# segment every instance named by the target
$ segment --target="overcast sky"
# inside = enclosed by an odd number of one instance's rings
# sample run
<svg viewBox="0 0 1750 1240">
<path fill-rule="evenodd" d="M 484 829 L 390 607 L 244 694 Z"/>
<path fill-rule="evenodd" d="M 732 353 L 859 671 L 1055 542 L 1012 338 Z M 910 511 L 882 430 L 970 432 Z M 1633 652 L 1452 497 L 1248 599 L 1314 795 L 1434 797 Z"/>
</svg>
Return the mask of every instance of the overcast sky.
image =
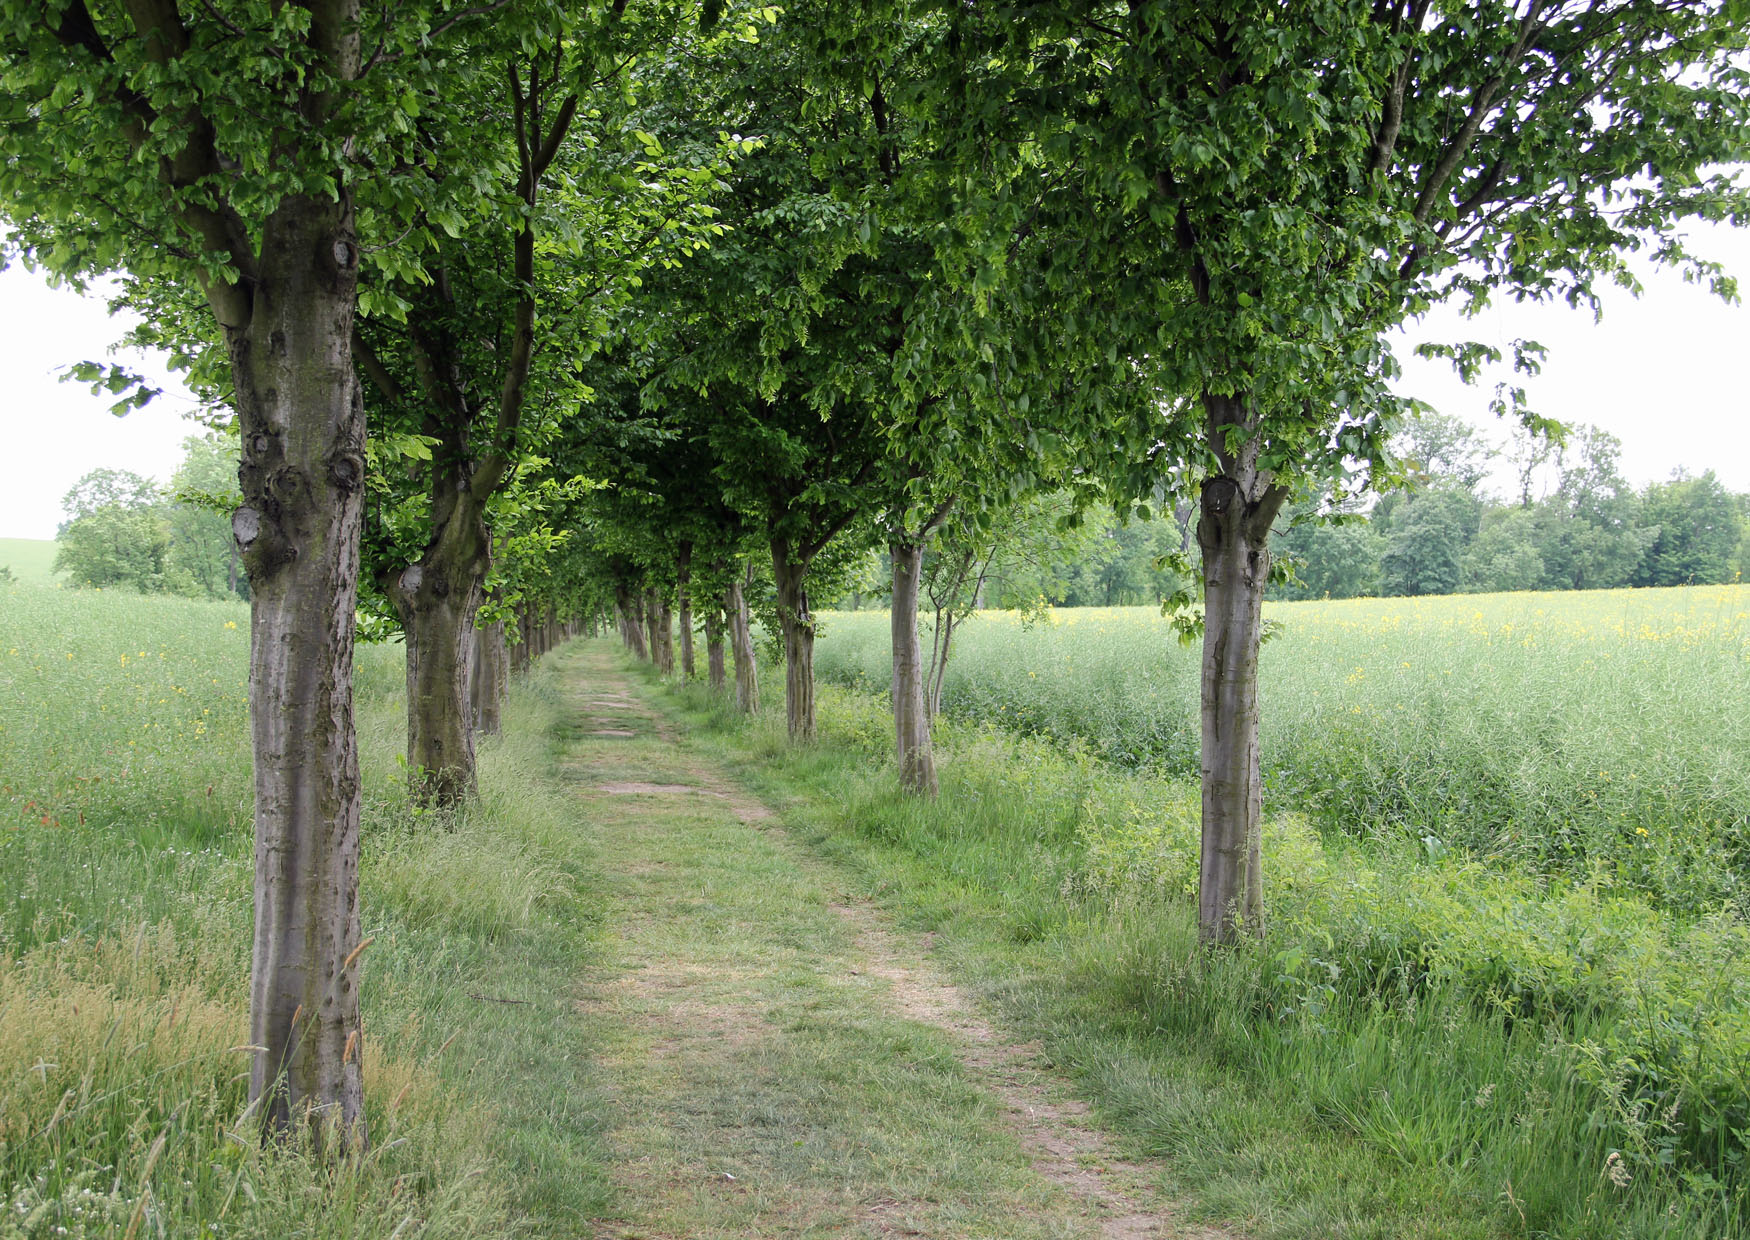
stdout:
<svg viewBox="0 0 1750 1240">
<path fill-rule="evenodd" d="M 1671 273 L 1646 270 L 1641 300 L 1614 289 L 1606 293 L 1603 321 L 1565 307 L 1501 304 L 1470 322 L 1444 310 L 1412 329 L 1411 338 L 1474 339 L 1505 347 L 1514 337 L 1536 339 L 1550 349 L 1543 374 L 1527 383 L 1534 408 L 1561 421 L 1599 425 L 1623 440 L 1622 470 L 1636 484 L 1667 477 L 1675 468 L 1712 469 L 1733 490 L 1750 491 L 1750 310 L 1726 305 Z M 0 408 L 0 537 L 51 538 L 61 515 L 61 498 L 79 478 L 96 467 L 122 468 L 166 481 L 180 459 L 181 441 L 201 428 L 185 417 L 195 403 L 154 358 L 118 358 L 167 388 L 165 396 L 119 420 L 106 411 L 113 398 L 93 396 L 83 384 L 57 382 L 60 369 L 83 359 L 111 361 L 109 350 L 126 325 L 108 316 L 103 298 L 49 288 L 42 278 L 15 265 L 0 274 L 0 369 L 5 395 Z M 1466 389 L 1444 364 L 1415 360 L 1405 347 L 1405 390 L 1504 439 L 1504 428 L 1487 410 L 1494 379 Z M 1697 232 L 1696 250 L 1724 263 L 1750 287 L 1750 233 L 1721 228 Z"/>
</svg>

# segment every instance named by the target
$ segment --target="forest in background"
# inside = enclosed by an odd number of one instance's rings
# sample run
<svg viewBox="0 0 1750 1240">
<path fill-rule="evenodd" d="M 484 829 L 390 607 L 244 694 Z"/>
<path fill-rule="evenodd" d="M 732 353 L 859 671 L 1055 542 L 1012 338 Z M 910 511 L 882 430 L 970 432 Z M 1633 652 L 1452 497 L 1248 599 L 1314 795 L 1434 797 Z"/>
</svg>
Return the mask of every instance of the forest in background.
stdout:
<svg viewBox="0 0 1750 1240">
<path fill-rule="evenodd" d="M 1750 571 L 1750 494 L 1732 492 L 1709 469 L 1635 487 L 1622 473 L 1620 440 L 1584 423 L 1547 438 L 1518 429 L 1504 447 L 1459 418 L 1427 411 L 1409 422 L 1394 445 L 1402 466 L 1396 485 L 1358 497 L 1309 498 L 1286 505 L 1273 527 L 1274 576 L 1267 595 L 1279 601 L 1729 584 Z M 1144 519 L 1124 518 L 1107 503 L 1077 508 L 1071 491 L 1035 497 L 968 542 L 953 532 L 926 552 L 926 594 L 940 603 L 1033 613 L 1044 607 L 1108 607 L 1166 603 L 1185 593 L 1198 568 L 1194 510 L 1187 502 Z M 842 565 L 843 610 L 881 604 L 890 571 L 884 554 Z"/>
</svg>

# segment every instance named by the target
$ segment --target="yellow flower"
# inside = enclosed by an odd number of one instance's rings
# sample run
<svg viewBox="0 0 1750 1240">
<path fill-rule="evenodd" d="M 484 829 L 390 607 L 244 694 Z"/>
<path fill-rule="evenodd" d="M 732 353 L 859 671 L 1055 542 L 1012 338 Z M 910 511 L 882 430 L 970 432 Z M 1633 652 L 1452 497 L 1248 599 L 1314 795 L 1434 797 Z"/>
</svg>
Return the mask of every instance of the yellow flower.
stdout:
<svg viewBox="0 0 1750 1240">
<path fill-rule="evenodd" d="M 1649 833 L 1645 827 L 1636 827 L 1636 834 L 1640 836 L 1647 836 Z"/>
<path fill-rule="evenodd" d="M 224 627 L 228 630 L 234 630 L 238 627 L 235 621 L 227 621 Z"/>
</svg>

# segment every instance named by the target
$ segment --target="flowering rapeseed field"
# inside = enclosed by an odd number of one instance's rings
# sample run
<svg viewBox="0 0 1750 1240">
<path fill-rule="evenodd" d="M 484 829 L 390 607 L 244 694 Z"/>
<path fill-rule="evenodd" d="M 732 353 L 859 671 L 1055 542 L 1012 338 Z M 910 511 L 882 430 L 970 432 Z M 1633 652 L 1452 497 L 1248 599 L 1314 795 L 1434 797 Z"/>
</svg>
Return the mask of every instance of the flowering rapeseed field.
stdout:
<svg viewBox="0 0 1750 1240">
<path fill-rule="evenodd" d="M 1271 604 L 1261 672 L 1262 742 L 1267 798 L 1273 809 L 1303 811 L 1324 828 L 1438 855 L 1457 848 L 1513 867 L 1587 874 L 1596 869 L 1667 904 L 1699 910 L 1722 901 L 1750 901 L 1750 585 Z M 1198 766 L 1198 648 L 1181 645 L 1154 608 L 1059 610 L 1032 624 L 1011 613 L 982 612 L 969 619 L 958 639 L 944 690 L 945 713 L 1087 745 L 1108 761 L 1192 777 Z M 816 666 L 823 677 L 876 690 L 888 681 L 886 617 L 876 612 L 826 616 Z"/>
</svg>

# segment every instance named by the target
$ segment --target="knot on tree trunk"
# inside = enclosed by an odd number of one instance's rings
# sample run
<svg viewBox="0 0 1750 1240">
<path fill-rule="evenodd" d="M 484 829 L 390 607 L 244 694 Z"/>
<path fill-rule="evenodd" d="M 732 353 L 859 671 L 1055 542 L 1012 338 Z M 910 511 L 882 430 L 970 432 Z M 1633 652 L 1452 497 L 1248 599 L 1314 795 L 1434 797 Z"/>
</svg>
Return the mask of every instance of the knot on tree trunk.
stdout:
<svg viewBox="0 0 1750 1240">
<path fill-rule="evenodd" d="M 362 455 L 351 451 L 341 451 L 334 454 L 329 460 L 329 473 L 336 487 L 344 493 L 350 493 L 358 489 L 362 484 L 364 476 L 364 461 Z"/>
</svg>

